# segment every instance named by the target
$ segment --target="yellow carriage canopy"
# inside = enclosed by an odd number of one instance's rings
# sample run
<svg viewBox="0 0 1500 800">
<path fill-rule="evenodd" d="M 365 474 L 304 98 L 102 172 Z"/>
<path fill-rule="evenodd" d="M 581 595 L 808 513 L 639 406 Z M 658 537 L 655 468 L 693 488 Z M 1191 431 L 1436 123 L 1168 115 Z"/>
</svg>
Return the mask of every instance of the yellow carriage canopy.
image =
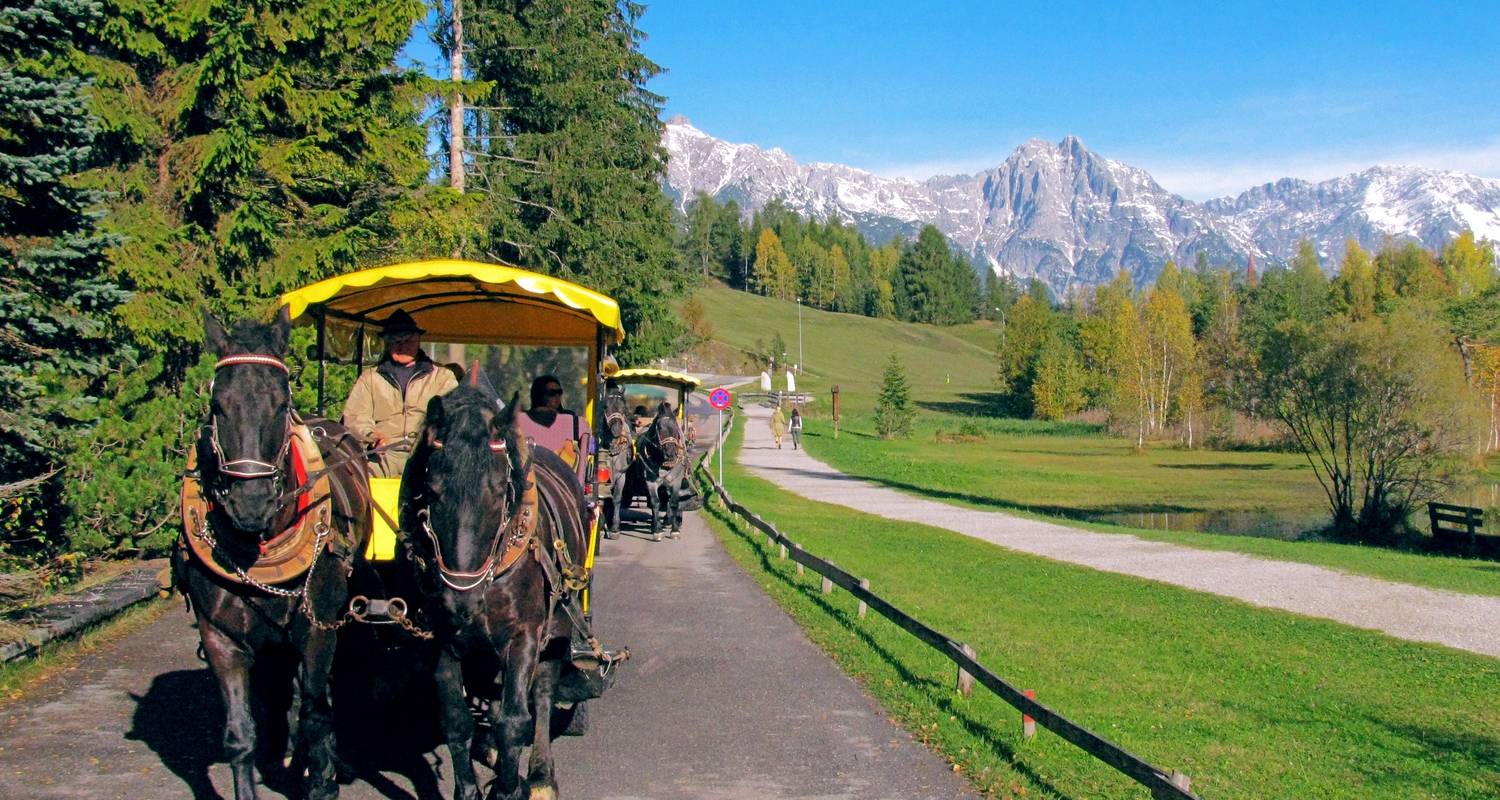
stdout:
<svg viewBox="0 0 1500 800">
<path fill-rule="evenodd" d="M 630 368 L 617 371 L 611 378 L 620 384 L 644 384 L 670 387 L 689 392 L 695 390 L 701 386 L 701 381 L 690 375 L 671 371 L 647 368 Z"/>
<path fill-rule="evenodd" d="M 612 331 L 615 344 L 625 336 L 617 303 L 607 296 L 569 282 L 506 265 L 457 260 L 428 260 L 368 269 L 337 276 L 284 294 L 282 299 L 294 321 L 311 322 L 321 315 L 328 326 L 378 331 L 380 324 L 398 308 L 410 314 L 431 340 L 458 343 L 500 343 L 534 346 L 591 345 L 602 328 Z"/>
</svg>

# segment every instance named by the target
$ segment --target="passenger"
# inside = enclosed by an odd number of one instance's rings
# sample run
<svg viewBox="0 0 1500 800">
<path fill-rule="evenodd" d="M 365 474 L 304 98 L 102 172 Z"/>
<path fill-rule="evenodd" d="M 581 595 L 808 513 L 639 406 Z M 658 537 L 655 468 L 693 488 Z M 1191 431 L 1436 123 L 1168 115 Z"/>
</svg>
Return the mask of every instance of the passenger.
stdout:
<svg viewBox="0 0 1500 800">
<path fill-rule="evenodd" d="M 421 431 L 429 400 L 453 390 L 459 383 L 452 372 L 436 365 L 420 347 L 420 336 L 425 332 L 406 311 L 397 309 L 381 326 L 385 352 L 377 365 L 362 372 L 353 387 L 343 410 L 343 423 L 368 449 L 387 448 L 371 456 L 371 471 L 377 477 L 399 477 L 409 456 L 409 445 Z"/>
<path fill-rule="evenodd" d="M 523 433 L 531 438 L 535 444 L 550 449 L 578 471 L 581 479 L 584 460 L 580 454 L 586 453 L 590 436 L 576 413 L 563 408 L 563 391 L 560 381 L 553 375 L 543 375 L 533 381 L 530 391 L 531 408 L 519 416 L 519 424 Z"/>
</svg>

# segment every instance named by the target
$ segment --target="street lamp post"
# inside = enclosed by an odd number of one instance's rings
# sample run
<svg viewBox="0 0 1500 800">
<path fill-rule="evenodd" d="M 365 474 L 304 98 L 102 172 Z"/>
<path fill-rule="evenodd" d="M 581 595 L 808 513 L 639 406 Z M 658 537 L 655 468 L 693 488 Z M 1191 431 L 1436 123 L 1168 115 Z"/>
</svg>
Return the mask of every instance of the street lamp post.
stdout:
<svg viewBox="0 0 1500 800">
<path fill-rule="evenodd" d="M 803 372 L 805 363 L 804 358 L 802 328 L 802 309 L 801 298 L 797 297 L 798 311 L 799 354 L 799 360 L 797 368 L 798 375 Z"/>
</svg>

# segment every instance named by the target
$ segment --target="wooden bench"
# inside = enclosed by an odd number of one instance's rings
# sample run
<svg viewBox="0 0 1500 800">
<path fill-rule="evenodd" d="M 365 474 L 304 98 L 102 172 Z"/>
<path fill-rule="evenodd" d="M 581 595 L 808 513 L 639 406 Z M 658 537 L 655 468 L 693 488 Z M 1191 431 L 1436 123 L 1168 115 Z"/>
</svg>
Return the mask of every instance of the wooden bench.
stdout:
<svg viewBox="0 0 1500 800">
<path fill-rule="evenodd" d="M 1470 552 L 1500 552 L 1500 536 L 1481 533 L 1484 522 L 1484 510 L 1479 508 L 1441 503 L 1428 503 L 1432 535 L 1438 546 Z"/>
</svg>

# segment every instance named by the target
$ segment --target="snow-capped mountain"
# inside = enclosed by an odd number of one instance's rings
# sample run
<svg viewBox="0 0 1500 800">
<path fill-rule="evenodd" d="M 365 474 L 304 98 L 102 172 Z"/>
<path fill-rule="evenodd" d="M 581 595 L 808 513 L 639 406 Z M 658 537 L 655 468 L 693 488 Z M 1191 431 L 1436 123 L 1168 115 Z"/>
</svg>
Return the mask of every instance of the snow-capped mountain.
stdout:
<svg viewBox="0 0 1500 800">
<path fill-rule="evenodd" d="M 783 151 L 718 140 L 678 116 L 667 124 L 663 142 L 670 155 L 665 189 L 680 206 L 701 190 L 721 201 L 733 199 L 748 213 L 779 197 L 795 212 L 821 219 L 838 216 L 880 241 L 897 234 L 911 235 L 931 222 L 979 263 L 1023 277 L 1038 276 L 1061 296 L 1071 285 L 1107 283 L 1120 269 L 1130 273 L 1139 286 L 1151 282 L 1168 259 L 1189 264 L 1201 250 L 1215 263 L 1243 264 L 1252 255 L 1263 265 L 1290 260 L 1300 239 L 1311 238 L 1331 272 L 1351 237 L 1370 250 L 1380 247 L 1386 237 L 1415 240 L 1435 249 L 1466 228 L 1493 242 L 1500 242 L 1500 182 L 1464 174 L 1409 167 L 1380 167 L 1316 184 L 1288 178 L 1234 196 L 1198 204 L 1166 191 L 1145 171 L 1093 153 L 1071 135 L 1056 144 L 1034 139 L 1020 146 L 999 166 L 975 175 L 934 177 L 923 181 L 886 178 L 844 165 L 821 163 L 799 164 Z"/>
</svg>

